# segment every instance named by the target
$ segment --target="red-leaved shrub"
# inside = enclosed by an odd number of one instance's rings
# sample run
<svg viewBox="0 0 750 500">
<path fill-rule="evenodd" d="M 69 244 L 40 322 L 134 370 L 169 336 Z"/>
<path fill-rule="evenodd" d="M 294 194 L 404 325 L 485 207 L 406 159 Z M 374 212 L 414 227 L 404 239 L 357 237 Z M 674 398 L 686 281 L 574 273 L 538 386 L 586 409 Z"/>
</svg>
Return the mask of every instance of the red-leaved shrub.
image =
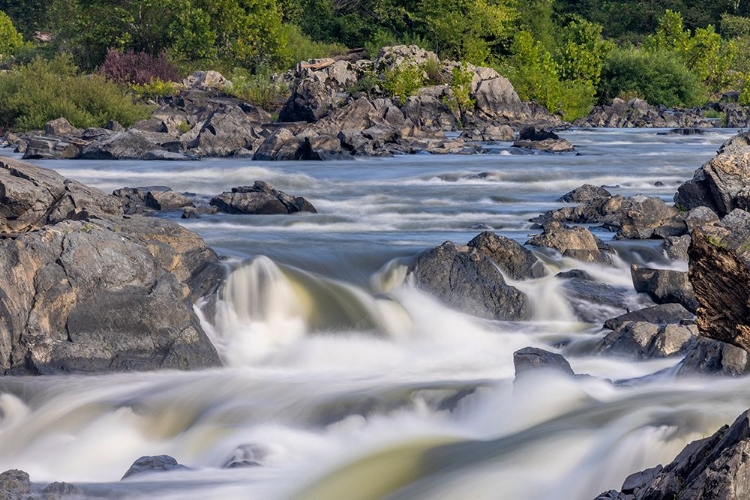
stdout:
<svg viewBox="0 0 750 500">
<path fill-rule="evenodd" d="M 167 58 L 165 52 L 156 57 L 144 52 L 135 52 L 131 50 L 123 52 L 110 48 L 107 52 L 105 59 L 98 71 L 108 80 L 120 83 L 136 84 L 143 85 L 157 79 L 164 81 L 180 81 L 179 71 Z"/>
</svg>

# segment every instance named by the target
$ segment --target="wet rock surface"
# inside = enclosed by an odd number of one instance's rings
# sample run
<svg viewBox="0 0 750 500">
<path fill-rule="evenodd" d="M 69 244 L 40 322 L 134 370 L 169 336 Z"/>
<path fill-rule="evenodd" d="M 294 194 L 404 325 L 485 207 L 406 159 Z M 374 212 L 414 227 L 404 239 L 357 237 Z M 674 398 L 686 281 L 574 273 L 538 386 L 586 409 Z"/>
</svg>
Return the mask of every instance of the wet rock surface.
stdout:
<svg viewBox="0 0 750 500">
<path fill-rule="evenodd" d="M 139 475 L 181 470 L 190 470 L 185 466 L 180 464 L 173 457 L 166 455 L 161 455 L 157 456 L 145 456 L 138 458 L 123 476 L 122 480 Z"/>
<path fill-rule="evenodd" d="M 534 371 L 545 370 L 558 372 L 572 377 L 574 373 L 568 361 L 561 354 L 553 353 L 539 348 L 527 347 L 513 353 L 513 359 L 516 379 L 525 374 Z"/>
<path fill-rule="evenodd" d="M 232 188 L 231 192 L 225 192 L 211 200 L 210 205 L 217 207 L 220 211 L 232 214 L 287 214 L 299 212 L 317 213 L 317 211 L 309 201 L 301 197 L 295 197 L 277 190 L 264 181 L 256 181 L 252 186 L 244 186 Z"/>
<path fill-rule="evenodd" d="M 547 275 L 543 265 L 532 252 L 515 241 L 491 232 L 485 231 L 470 241 L 468 246 L 476 249 L 493 260 L 508 277 L 514 280 L 521 280 L 539 278 Z"/>
<path fill-rule="evenodd" d="M 609 255 L 603 251 L 608 248 L 587 229 L 579 226 L 569 227 L 557 221 L 547 222 L 542 227 L 542 233 L 531 238 L 527 243 L 528 245 L 551 248 L 556 250 L 564 256 L 587 262 L 595 262 L 607 264 L 611 262 Z"/>
<path fill-rule="evenodd" d="M 687 272 L 659 269 L 652 269 L 636 265 L 631 265 L 631 274 L 635 290 L 640 293 L 647 293 L 656 304 L 675 303 L 683 305 L 686 309 L 693 313 L 697 312 L 698 302 L 689 280 Z"/>
</svg>

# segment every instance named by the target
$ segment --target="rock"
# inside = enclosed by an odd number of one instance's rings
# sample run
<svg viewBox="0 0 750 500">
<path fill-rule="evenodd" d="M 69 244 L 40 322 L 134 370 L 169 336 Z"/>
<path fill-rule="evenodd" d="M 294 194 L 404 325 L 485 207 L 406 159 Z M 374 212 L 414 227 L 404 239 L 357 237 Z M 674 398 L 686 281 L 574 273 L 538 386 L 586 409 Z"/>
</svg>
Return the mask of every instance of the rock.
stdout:
<svg viewBox="0 0 750 500">
<path fill-rule="evenodd" d="M 645 471 L 635 478 L 626 480 L 628 491 L 632 491 L 634 500 L 657 500 L 661 499 L 704 500 L 710 499 L 739 500 L 746 498 L 750 481 L 750 411 L 746 411 L 736 419 L 731 426 L 724 426 L 711 436 L 688 444 L 674 461 L 660 469 Z M 610 498 L 628 498 L 624 497 L 610 496 Z M 624 484 L 622 494 L 626 494 Z"/>
<path fill-rule="evenodd" d="M 568 227 L 558 222 L 549 222 L 543 226 L 543 232 L 531 238 L 526 244 L 532 246 L 553 248 L 565 256 L 589 262 L 611 263 L 610 257 L 601 250 L 602 243 L 588 230 L 582 227 Z"/>
<path fill-rule="evenodd" d="M 604 323 L 604 327 L 613 330 L 617 330 L 623 325 L 628 322 L 643 322 L 657 325 L 676 324 L 680 324 L 694 319 L 694 315 L 691 313 L 680 304 L 663 304 L 655 306 L 641 309 L 624 314 L 615 318 L 609 319 Z"/>
<path fill-rule="evenodd" d="M 469 314 L 488 319 L 505 320 L 519 320 L 529 318 L 530 310 L 527 297 L 517 289 L 506 284 L 504 278 L 491 259 L 474 248 L 466 246 L 460 247 L 451 242 L 445 242 L 440 246 L 421 253 L 408 268 L 408 275 L 412 277 L 416 287 L 429 293 L 449 306 Z"/>
<path fill-rule="evenodd" d="M 0 474 L 0 497 L 4 500 L 20 500 L 25 499 L 27 495 L 31 493 L 31 484 L 29 475 L 24 471 L 15 469 L 11 469 Z"/>
<path fill-rule="evenodd" d="M 679 135 L 684 136 L 701 135 L 705 134 L 705 130 L 700 128 L 692 127 L 683 127 L 679 128 L 673 129 L 666 132 L 660 132 L 656 135 Z"/>
<path fill-rule="evenodd" d="M 595 281 L 587 272 L 579 270 L 572 270 L 564 273 L 559 273 L 554 277 L 566 280 L 562 286 L 565 292 L 564 297 L 577 317 L 583 322 L 595 324 L 600 323 L 613 314 L 617 314 L 626 310 L 628 289 L 621 287 L 616 287 L 608 284 Z"/>
<path fill-rule="evenodd" d="M 154 151 L 163 149 L 152 137 L 141 131 L 133 129 L 115 133 L 91 144 L 83 148 L 80 157 L 84 159 L 114 160 L 121 159 L 141 160 L 145 158 L 148 153 L 154 153 Z M 168 135 L 164 134 L 166 140 Z"/>
<path fill-rule="evenodd" d="M 611 105 L 595 106 L 587 117 L 575 121 L 573 125 L 581 127 L 640 128 L 698 128 L 705 128 L 714 126 L 710 120 L 703 117 L 699 111 L 693 110 L 672 110 L 660 107 L 651 106 L 645 101 L 635 98 L 627 102 L 618 98 L 614 98 Z"/>
<path fill-rule="evenodd" d="M 750 270 L 750 214 L 739 209 L 732 212 L 715 225 L 695 229 L 692 233 L 692 241 L 689 251 L 689 277 L 700 305 L 698 309 L 697 322 L 702 335 L 718 340 L 736 345 L 746 350 L 750 349 Z"/>
<path fill-rule="evenodd" d="M 542 349 L 530 347 L 527 347 L 514 352 L 513 358 L 516 379 L 524 373 L 539 370 L 548 370 L 562 373 L 573 377 L 574 373 L 569 363 L 562 355 L 550 352 Z"/>
<path fill-rule="evenodd" d="M 564 139 L 546 139 L 544 140 L 535 141 L 523 140 L 518 140 L 513 143 L 513 147 L 521 148 L 530 150 L 557 153 L 560 152 L 570 152 L 574 151 L 574 146 L 568 141 Z"/>
<path fill-rule="evenodd" d="M 314 123 L 326 116 L 348 98 L 347 91 L 358 81 L 359 73 L 355 66 L 346 61 L 338 61 L 331 64 L 300 65 L 297 69 L 297 77 L 299 78 L 294 86 L 290 95 L 279 115 L 279 122 L 292 122 L 303 121 Z"/>
<path fill-rule="evenodd" d="M 260 466 L 260 464 L 267 453 L 263 448 L 257 445 L 245 444 L 237 447 L 230 459 L 226 461 L 223 467 L 226 468 L 243 468 Z"/>
<path fill-rule="evenodd" d="M 611 193 L 605 189 L 605 188 L 588 184 L 585 184 L 561 196 L 557 201 L 569 203 L 585 203 L 597 200 L 605 200 L 612 197 Z"/>
<path fill-rule="evenodd" d="M 718 152 L 720 154 L 734 154 L 746 152 L 750 149 L 750 132 L 742 132 L 732 137 L 723 143 Z"/>
<path fill-rule="evenodd" d="M 657 304 L 676 303 L 683 305 L 689 312 L 696 313 L 698 302 L 692 287 L 689 281 L 687 272 L 659 269 L 652 269 L 633 264 L 631 268 L 631 274 L 635 290 L 640 293 L 647 293 Z"/>
<path fill-rule="evenodd" d="M 459 137 L 471 141 L 496 142 L 509 142 L 515 140 L 515 133 L 511 127 L 507 125 L 495 126 L 490 126 L 466 128 L 466 126 Z"/>
<path fill-rule="evenodd" d="M 688 351 L 678 371 L 678 376 L 691 376 L 702 375 L 740 377 L 750 372 L 750 366 L 748 362 L 748 352 L 741 348 L 721 341 L 699 337 L 694 345 Z"/>
<path fill-rule="evenodd" d="M 43 498 L 46 496 L 50 496 L 54 498 L 61 496 L 82 496 L 84 493 L 80 488 L 73 484 L 62 482 L 53 482 L 46 486 L 42 491 Z"/>
<path fill-rule="evenodd" d="M 82 150 L 88 143 L 82 140 L 73 138 L 45 137 L 31 136 L 28 139 L 24 153 L 23 159 L 72 159 L 76 158 L 80 155 Z"/>
<path fill-rule="evenodd" d="M 134 462 L 122 478 L 122 480 L 137 475 L 178 470 L 190 470 L 186 466 L 179 464 L 173 457 L 166 455 L 160 455 L 158 456 L 145 456 L 141 457 Z"/>
<path fill-rule="evenodd" d="M 206 91 L 211 90 L 222 90 L 226 87 L 232 84 L 222 75 L 216 71 L 211 70 L 209 71 L 196 71 L 186 78 L 184 79 L 183 84 L 186 88 Z"/>
<path fill-rule="evenodd" d="M 192 199 L 183 194 L 174 192 L 170 189 L 166 191 L 147 191 L 144 202 L 149 207 L 155 210 L 176 210 L 193 206 Z"/>
<path fill-rule="evenodd" d="M 536 258 L 533 253 L 514 240 L 486 231 L 481 233 L 469 242 L 468 246 L 476 249 L 488 257 L 510 278 L 514 280 L 521 280 L 539 278 L 546 275 L 546 271 L 541 261 Z"/>
<path fill-rule="evenodd" d="M 289 128 L 279 128 L 264 140 L 256 150 L 253 159 L 254 161 L 297 160 L 301 159 L 303 152 L 304 138 L 297 138 Z"/>
<path fill-rule="evenodd" d="M 720 220 L 717 214 L 709 208 L 704 206 L 699 206 L 690 210 L 685 217 L 685 223 L 689 232 L 696 228 L 712 224 Z"/>
<path fill-rule="evenodd" d="M 182 219 L 200 218 L 203 215 L 210 215 L 218 213 L 218 208 L 214 206 L 209 206 L 201 205 L 197 207 L 186 207 L 181 216 Z"/>
<path fill-rule="evenodd" d="M 218 355 L 203 331 L 191 302 L 214 291 L 223 274 L 216 255 L 200 238 L 174 223 L 160 219 L 123 218 L 120 200 L 73 181 L 66 180 L 54 172 L 10 159 L 0 159 L 0 182 L 4 196 L 0 200 L 1 228 L 11 236 L 0 240 L 0 347 L 0 371 L 4 374 L 41 374 L 67 372 L 92 372 L 165 368 L 186 369 L 221 365 Z"/>
<path fill-rule="evenodd" d="M 271 115 L 259 109 L 248 114 L 238 107 L 224 107 L 213 112 L 206 120 L 199 132 L 197 137 L 186 146 L 190 152 L 202 157 L 225 157 L 230 156 L 240 149 L 255 149 L 255 143 L 259 144 L 264 140 L 260 126 L 262 122 L 270 121 Z M 255 121 L 260 114 L 261 122 Z"/>
<path fill-rule="evenodd" d="M 44 127 L 44 131 L 45 135 L 60 136 L 78 135 L 81 134 L 81 130 L 70 124 L 66 118 L 62 117 L 47 122 Z"/>
<path fill-rule="evenodd" d="M 623 356 L 638 360 L 657 358 L 663 358 L 685 353 L 694 343 L 697 339 L 698 331 L 696 325 L 686 325 L 668 324 L 662 325 L 645 322 L 634 321 L 623 323 L 602 339 L 595 349 L 595 353 L 602 354 Z"/>
<path fill-rule="evenodd" d="M 552 140 L 559 140 L 560 138 L 557 134 L 550 130 L 541 129 L 533 126 L 526 126 L 519 132 L 519 140 L 524 141 L 543 141 L 551 139 Z"/>
<path fill-rule="evenodd" d="M 748 209 L 748 198 L 746 193 L 750 186 L 750 150 L 740 150 L 732 153 L 720 153 L 696 171 L 693 178 L 682 185 L 675 196 L 675 204 L 688 210 L 701 206 L 708 207 L 722 217 L 737 208 Z"/>
<path fill-rule="evenodd" d="M 665 238 L 662 243 L 662 247 L 667 257 L 671 260 L 679 260 L 688 261 L 688 249 L 691 239 L 689 235 L 683 235 L 675 238 L 674 236 Z"/>
<path fill-rule="evenodd" d="M 225 192 L 211 200 L 210 204 L 217 207 L 222 212 L 233 214 L 287 214 L 299 212 L 317 213 L 316 209 L 305 199 L 301 197 L 295 197 L 276 190 L 268 184 L 262 181 L 255 181 L 254 186 L 244 186 L 233 188 L 231 192 Z"/>
<path fill-rule="evenodd" d="M 529 107 L 520 99 L 509 80 L 501 76 L 489 68 L 476 68 L 475 73 L 478 77 L 472 82 L 473 90 L 472 97 L 475 101 L 475 111 L 479 116 L 501 124 L 520 123 L 527 121 L 531 114 Z"/>
<path fill-rule="evenodd" d="M 449 85 L 438 85 L 431 87 L 427 87 L 419 90 L 416 95 L 408 97 L 402 108 L 405 117 L 420 130 L 436 131 L 455 130 L 459 127 L 460 120 L 455 111 L 446 104 L 452 95 Z"/>
</svg>

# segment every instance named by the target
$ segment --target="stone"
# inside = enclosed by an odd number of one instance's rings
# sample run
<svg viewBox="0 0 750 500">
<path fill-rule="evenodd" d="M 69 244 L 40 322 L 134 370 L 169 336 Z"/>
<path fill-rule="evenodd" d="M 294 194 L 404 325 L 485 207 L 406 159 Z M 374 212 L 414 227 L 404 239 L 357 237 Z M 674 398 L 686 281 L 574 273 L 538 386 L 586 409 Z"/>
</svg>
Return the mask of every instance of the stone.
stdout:
<svg viewBox="0 0 750 500">
<path fill-rule="evenodd" d="M 547 139 L 543 140 L 534 141 L 526 140 L 518 140 L 513 143 L 513 147 L 537 151 L 540 151 L 553 153 L 570 152 L 574 151 L 574 146 L 568 141 L 564 139 Z"/>
<path fill-rule="evenodd" d="M 183 194 L 175 192 L 170 189 L 166 191 L 147 191 L 144 201 L 147 206 L 155 210 L 176 210 L 193 206 L 192 199 Z"/>
<path fill-rule="evenodd" d="M 29 474 L 24 471 L 15 469 L 11 469 L 0 474 L 0 497 L 4 500 L 20 500 L 25 499 L 27 495 L 31 493 L 31 484 Z"/>
<path fill-rule="evenodd" d="M 200 129 L 196 138 L 187 144 L 187 149 L 192 153 L 201 157 L 226 157 L 231 156 L 237 151 L 243 149 L 255 150 L 255 143 L 259 144 L 264 140 L 259 127 L 264 122 L 270 121 L 271 115 L 259 109 L 251 111 L 250 115 L 237 106 L 228 106 L 218 109 L 208 116 Z"/>
<path fill-rule="evenodd" d="M 745 197 L 739 196 L 745 189 L 750 188 L 750 150 L 738 150 L 740 151 L 720 153 L 696 171 L 693 178 L 682 185 L 675 196 L 675 204 L 688 210 L 701 206 L 706 206 L 722 217 L 737 208 L 748 209 Z"/>
<path fill-rule="evenodd" d="M 153 153 L 153 151 L 162 149 L 161 145 L 154 141 L 152 137 L 141 131 L 134 129 L 115 133 L 91 144 L 83 148 L 80 157 L 84 159 L 114 160 L 121 159 L 139 160 L 144 158 L 148 153 Z M 165 140 L 168 136 L 164 134 Z"/>
<path fill-rule="evenodd" d="M 643 322 L 657 325 L 678 324 L 693 320 L 695 316 L 689 311 L 679 304 L 662 304 L 633 311 L 608 320 L 604 323 L 604 327 L 610 329 L 615 330 L 619 329 L 622 325 L 628 322 Z"/>
<path fill-rule="evenodd" d="M 603 187 L 595 186 L 589 184 L 585 184 L 561 196 L 557 201 L 569 203 L 585 203 L 597 200 L 605 200 L 612 197 L 611 193 Z"/>
<path fill-rule="evenodd" d="M 718 340 L 736 345 L 746 350 L 750 349 L 750 267 L 750 213 L 737 209 L 726 216 L 717 224 L 696 229 L 691 233 L 692 241 L 689 251 L 689 277 L 700 305 L 698 309 L 697 322 L 702 335 Z"/>
<path fill-rule="evenodd" d="M 73 159 L 79 157 L 83 148 L 88 144 L 84 141 L 75 139 L 75 138 L 46 137 L 30 136 L 27 141 L 23 159 Z"/>
<path fill-rule="evenodd" d="M 675 303 L 683 305 L 689 312 L 696 313 L 698 302 L 692 287 L 689 281 L 687 272 L 659 269 L 652 269 L 634 264 L 631 267 L 631 274 L 635 290 L 640 293 L 647 293 L 656 304 Z"/>
<path fill-rule="evenodd" d="M 594 353 L 627 357 L 636 360 L 642 360 L 656 358 L 664 358 L 684 354 L 696 342 L 698 331 L 696 325 L 658 324 L 645 322 L 633 321 L 623 323 L 603 338 L 595 348 Z"/>
<path fill-rule="evenodd" d="M 254 186 L 244 186 L 233 188 L 231 192 L 225 192 L 211 200 L 210 204 L 223 212 L 233 214 L 289 214 L 299 212 L 317 213 L 312 203 L 301 197 L 295 197 L 276 190 L 268 184 L 262 181 L 255 181 Z"/>
<path fill-rule="evenodd" d="M 519 280 L 541 278 L 547 274 L 543 264 L 535 257 L 533 253 L 515 241 L 488 231 L 481 233 L 469 242 L 467 246 L 475 248 L 480 252 L 489 257 L 510 279 Z"/>
<path fill-rule="evenodd" d="M 226 87 L 232 84 L 222 75 L 216 71 L 211 70 L 209 71 L 196 71 L 186 78 L 184 79 L 183 84 L 186 88 L 206 91 L 209 90 L 222 90 Z"/>
<path fill-rule="evenodd" d="M 527 319 L 530 314 L 528 299 L 524 294 L 515 288 L 506 284 L 501 272 L 497 268 L 492 260 L 474 248 L 466 246 L 460 247 L 451 242 L 445 242 L 440 246 L 426 251 L 418 255 L 410 265 L 407 272 L 416 287 L 434 296 L 442 302 L 453 308 L 485 319 L 506 320 L 516 320 Z"/>
<path fill-rule="evenodd" d="M 136 460 L 126 472 L 122 478 L 123 480 L 136 475 L 164 472 L 178 470 L 190 470 L 186 466 L 179 464 L 173 457 L 166 455 L 161 455 L 157 456 L 143 456 Z"/>
<path fill-rule="evenodd" d="M 529 108 L 518 96 L 509 80 L 493 72 L 483 76 L 488 76 L 489 78 L 480 78 L 472 95 L 475 102 L 475 110 L 478 115 L 502 124 L 519 123 L 528 120 L 531 113 Z"/>
<path fill-rule="evenodd" d="M 543 232 L 531 238 L 526 244 L 532 246 L 553 248 L 565 256 L 588 262 L 611 263 L 611 258 L 599 248 L 603 245 L 588 229 L 581 227 L 568 227 L 558 222 L 549 222 L 543 226 Z"/>
<path fill-rule="evenodd" d="M 60 136 L 77 135 L 81 134 L 81 130 L 70 124 L 66 118 L 62 117 L 50 121 L 45 124 L 44 129 L 45 135 Z"/>
<path fill-rule="evenodd" d="M 748 361 L 748 352 L 734 345 L 712 339 L 699 337 L 694 345 L 688 351 L 678 371 L 678 376 L 719 376 L 738 377 L 750 373 L 750 365 Z"/>
<path fill-rule="evenodd" d="M 550 139 L 555 140 L 559 140 L 560 138 L 555 132 L 541 128 L 534 127 L 533 125 L 529 125 L 522 128 L 519 134 L 519 140 L 524 141 L 542 141 Z"/>
<path fill-rule="evenodd" d="M 688 250 L 691 240 L 690 236 L 686 234 L 678 237 L 672 236 L 665 238 L 662 243 L 661 246 L 669 260 L 677 260 L 688 261 Z"/>
<path fill-rule="evenodd" d="M 532 371 L 545 370 L 558 372 L 572 377 L 574 373 L 568 361 L 562 355 L 537 348 L 527 347 L 513 353 L 513 358 L 516 380 L 523 374 Z"/>
</svg>

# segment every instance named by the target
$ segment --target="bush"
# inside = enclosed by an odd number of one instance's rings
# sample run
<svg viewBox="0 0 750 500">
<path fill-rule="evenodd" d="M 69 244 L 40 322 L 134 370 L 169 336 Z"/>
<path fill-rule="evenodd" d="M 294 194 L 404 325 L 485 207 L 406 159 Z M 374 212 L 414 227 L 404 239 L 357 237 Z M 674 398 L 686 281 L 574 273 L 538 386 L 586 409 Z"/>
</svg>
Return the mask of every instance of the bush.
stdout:
<svg viewBox="0 0 750 500">
<path fill-rule="evenodd" d="M 699 78 L 688 69 L 676 55 L 667 51 L 644 51 L 633 49 L 613 50 L 605 62 L 598 90 L 600 103 L 605 104 L 623 93 L 634 93 L 641 96 L 652 105 L 664 105 L 668 107 L 693 107 L 704 103 L 707 99 L 706 90 Z"/>
<path fill-rule="evenodd" d="M 229 75 L 229 80 L 233 83 L 224 89 L 224 92 L 269 111 L 280 109 L 288 98 L 289 90 L 287 85 L 283 83 L 275 82 L 270 71 L 266 69 L 255 74 L 251 74 L 246 70 L 242 68 L 234 68 Z"/>
<path fill-rule="evenodd" d="M 289 58 L 287 61 L 288 65 L 293 65 L 300 61 L 329 57 L 333 54 L 346 52 L 346 47 L 336 44 L 329 44 L 315 41 L 305 34 L 295 25 L 288 24 L 283 26 L 283 36 L 288 47 Z"/>
<path fill-rule="evenodd" d="M 166 81 L 157 78 L 150 81 L 149 83 L 140 85 L 136 84 L 131 87 L 137 96 L 143 99 L 153 99 L 157 100 L 167 96 L 178 94 L 178 87 L 174 82 Z"/>
<path fill-rule="evenodd" d="M 425 73 L 423 67 L 412 62 L 407 61 L 403 63 L 385 71 L 383 75 L 382 87 L 387 93 L 397 99 L 402 106 L 408 97 L 413 95 L 421 88 L 425 85 Z"/>
<path fill-rule="evenodd" d="M 140 85 L 146 85 L 156 80 L 167 81 L 180 81 L 180 75 L 178 69 L 167 58 L 166 54 L 162 53 L 156 58 L 145 52 L 135 52 L 131 50 L 125 52 L 121 52 L 114 49 L 108 49 L 105 59 L 99 70 L 100 74 L 110 81 L 123 84 Z"/>
<path fill-rule="evenodd" d="M 122 88 L 115 84 L 107 81 L 100 75 L 80 75 L 69 55 L 58 55 L 54 60 L 47 60 L 37 58 L 30 63 L 10 72 L 0 74 L 0 127 L 21 130 L 40 129 L 48 121 L 62 116 L 68 119 L 74 126 L 82 128 L 98 126 L 104 126 L 109 120 L 115 120 L 126 126 L 149 116 L 152 110 L 150 106 L 135 104 L 131 95 L 126 94 Z"/>
</svg>

